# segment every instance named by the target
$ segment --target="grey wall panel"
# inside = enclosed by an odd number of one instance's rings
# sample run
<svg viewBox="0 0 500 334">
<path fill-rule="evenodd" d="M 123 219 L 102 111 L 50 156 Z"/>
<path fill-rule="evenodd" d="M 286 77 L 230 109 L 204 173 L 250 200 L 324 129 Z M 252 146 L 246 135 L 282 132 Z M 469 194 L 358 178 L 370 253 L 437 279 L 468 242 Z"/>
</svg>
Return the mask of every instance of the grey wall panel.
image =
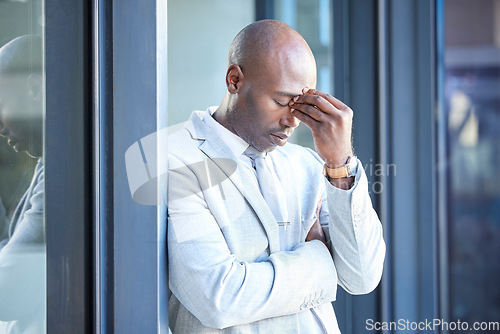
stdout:
<svg viewBox="0 0 500 334">
<path fill-rule="evenodd" d="M 135 142 L 157 130 L 157 61 L 156 0 L 139 1 L 126 0 L 113 3 L 113 71 L 114 75 L 113 108 L 114 206 L 114 321 L 115 333 L 157 333 L 157 297 L 159 292 L 157 283 L 158 247 L 157 207 L 138 204 L 132 200 L 125 168 L 125 151 Z"/>
<path fill-rule="evenodd" d="M 435 207 L 436 203 L 434 175 L 436 171 L 434 151 L 435 74 L 434 61 L 434 45 L 435 41 L 434 28 L 434 1 L 393 0 L 389 2 L 390 14 L 390 113 L 391 134 L 390 153 L 397 168 L 397 174 L 392 180 L 392 202 L 391 200 L 393 262 L 392 267 L 393 279 L 392 284 L 393 306 L 392 320 L 405 319 L 412 321 L 422 321 L 436 317 L 435 301 L 436 297 L 435 285 L 437 274 L 435 265 L 437 253 L 435 247 L 436 230 Z"/>
<path fill-rule="evenodd" d="M 392 211 L 393 215 L 392 236 L 393 249 L 397 250 L 393 255 L 394 276 L 393 283 L 395 288 L 394 295 L 394 310 L 393 319 L 408 319 L 415 322 L 418 315 L 416 302 L 418 297 L 417 265 L 418 261 L 417 246 L 418 227 L 417 216 L 417 190 L 417 99 L 416 92 L 417 76 L 415 35 L 416 35 L 415 1 L 409 0 L 391 1 L 390 17 L 391 27 L 390 35 L 391 51 L 391 107 L 390 114 L 392 126 L 391 131 L 391 149 L 393 160 L 397 167 L 397 174 L 393 179 L 393 194 Z"/>
<path fill-rule="evenodd" d="M 47 266 L 47 333 L 88 333 L 92 324 L 92 307 L 90 301 L 91 286 L 90 275 L 90 232 L 91 228 L 90 183 L 91 160 L 89 143 L 91 139 L 90 124 L 91 109 L 90 98 L 90 77 L 89 62 L 90 58 L 88 6 L 86 1 L 65 1 L 45 0 L 46 55 L 46 108 L 45 139 L 45 178 Z"/>
<path fill-rule="evenodd" d="M 437 95 L 436 86 L 435 46 L 436 42 L 435 19 L 435 1 L 418 1 L 416 9 L 418 25 L 416 39 L 416 43 L 419 47 L 417 53 L 418 78 L 417 93 L 417 120 L 418 124 L 417 137 L 418 149 L 417 153 L 418 179 L 418 186 L 417 195 L 419 200 L 418 205 L 418 258 L 419 295 L 418 309 L 420 319 L 432 319 L 437 318 L 437 246 L 437 186 L 436 181 L 437 165 L 436 161 L 435 110 Z"/>
</svg>

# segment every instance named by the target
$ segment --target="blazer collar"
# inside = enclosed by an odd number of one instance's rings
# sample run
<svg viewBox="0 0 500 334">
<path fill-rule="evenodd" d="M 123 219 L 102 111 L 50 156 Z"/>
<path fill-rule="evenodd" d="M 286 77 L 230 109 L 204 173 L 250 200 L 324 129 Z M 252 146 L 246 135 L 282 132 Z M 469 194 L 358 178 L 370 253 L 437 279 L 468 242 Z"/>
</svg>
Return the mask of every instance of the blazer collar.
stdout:
<svg viewBox="0 0 500 334">
<path fill-rule="evenodd" d="M 190 133 L 193 139 L 204 141 L 200 144 L 199 148 L 204 154 L 216 164 L 239 190 L 254 210 L 261 222 L 265 230 L 268 237 L 270 252 L 273 253 L 280 250 L 278 225 L 270 209 L 261 194 L 259 189 L 250 182 L 245 182 L 245 179 L 253 176 L 243 168 L 235 168 L 226 162 L 231 159 L 238 166 L 238 159 L 227 146 L 209 127 L 203 120 L 204 111 L 195 111 L 186 123 L 185 127 Z"/>
</svg>

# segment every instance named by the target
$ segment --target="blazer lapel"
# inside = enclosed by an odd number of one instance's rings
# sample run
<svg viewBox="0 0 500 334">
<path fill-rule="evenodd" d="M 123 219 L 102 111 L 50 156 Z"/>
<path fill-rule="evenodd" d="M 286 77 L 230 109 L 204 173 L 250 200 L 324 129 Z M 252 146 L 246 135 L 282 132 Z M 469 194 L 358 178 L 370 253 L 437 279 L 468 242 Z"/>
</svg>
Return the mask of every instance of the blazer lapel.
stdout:
<svg viewBox="0 0 500 334">
<path fill-rule="evenodd" d="M 194 139 L 199 139 L 204 140 L 199 147 L 201 151 L 205 153 L 212 162 L 218 166 L 243 195 L 255 212 L 262 224 L 268 237 L 270 252 L 273 253 L 280 250 L 278 225 L 270 209 L 261 194 L 259 189 L 250 182 L 244 182 L 246 178 L 251 177 L 243 168 L 235 168 L 227 163 L 228 159 L 233 161 L 237 165 L 238 160 L 227 147 L 222 140 L 211 131 L 208 131 L 207 126 L 200 117 L 202 114 L 197 115 L 193 115 L 190 120 L 186 124 L 186 129 L 190 132 Z"/>
</svg>

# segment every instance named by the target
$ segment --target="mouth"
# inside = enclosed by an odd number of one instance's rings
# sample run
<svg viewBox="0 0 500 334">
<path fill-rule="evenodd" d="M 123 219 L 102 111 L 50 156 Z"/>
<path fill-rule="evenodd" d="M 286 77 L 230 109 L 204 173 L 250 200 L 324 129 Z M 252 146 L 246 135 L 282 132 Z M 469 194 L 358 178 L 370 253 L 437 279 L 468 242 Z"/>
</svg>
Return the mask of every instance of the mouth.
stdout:
<svg viewBox="0 0 500 334">
<path fill-rule="evenodd" d="M 281 133 L 271 133 L 272 139 L 273 141 L 276 145 L 281 146 L 285 145 L 289 136 L 287 134 Z"/>
<path fill-rule="evenodd" d="M 20 148 L 20 146 L 18 142 L 14 139 L 12 138 L 8 138 L 8 145 L 12 147 L 15 151 L 19 152 Z"/>
</svg>

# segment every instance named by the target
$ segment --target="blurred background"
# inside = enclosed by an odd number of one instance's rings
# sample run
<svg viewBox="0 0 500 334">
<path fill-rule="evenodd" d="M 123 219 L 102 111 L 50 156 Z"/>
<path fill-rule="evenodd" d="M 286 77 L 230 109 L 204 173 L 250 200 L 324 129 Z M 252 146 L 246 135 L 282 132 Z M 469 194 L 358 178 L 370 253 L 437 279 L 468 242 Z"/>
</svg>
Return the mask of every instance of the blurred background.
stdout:
<svg viewBox="0 0 500 334">
<path fill-rule="evenodd" d="M 382 1 L 275 0 L 271 1 L 194 1 L 168 0 L 168 78 L 169 86 L 168 117 L 170 125 L 185 121 L 191 112 L 220 103 L 225 89 L 225 55 L 234 35 L 246 25 L 258 19 L 271 18 L 286 22 L 302 34 L 316 55 L 318 69 L 318 89 L 332 94 L 347 103 L 354 111 L 354 147 L 370 179 L 370 194 L 384 226 L 388 250 L 383 281 L 377 290 L 368 296 L 349 296 L 341 290 L 335 305 L 342 333 L 366 333 L 366 319 L 383 321 L 447 319 L 451 321 L 500 321 L 500 175 L 500 81 L 500 0 Z M 310 130 L 301 124 L 294 134 L 292 141 L 313 148 Z"/>
<path fill-rule="evenodd" d="M 45 333 L 168 333 L 166 311 L 167 306 L 164 219 L 156 208 L 141 206 L 131 200 L 123 157 L 128 147 L 158 129 L 186 121 L 192 111 L 220 104 L 225 91 L 226 54 L 233 37 L 247 24 L 265 18 L 285 21 L 305 37 L 317 59 L 318 89 L 338 97 L 354 110 L 354 148 L 367 173 L 371 198 L 384 227 L 387 252 L 382 282 L 372 294 L 352 297 L 340 289 L 334 305 L 342 334 L 393 333 L 389 330 L 367 330 L 367 321 L 423 321 L 500 322 L 500 173 L 500 76 L 500 0 L 174 0 L 114 1 L 0 0 L 0 48 L 21 35 L 37 35 L 43 42 L 43 121 L 20 109 L 7 109 L 9 81 L 0 92 L 0 121 L 3 129 L 11 119 L 27 124 L 25 134 L 30 145 L 43 142 L 47 177 L 46 190 L 47 273 L 38 278 L 47 284 L 47 321 Z M 9 229 L 14 212 L 31 183 L 38 160 L 8 144 L 9 138 L 0 137 L 0 245 L 6 245 L 14 235 Z M 13 332 L 13 324 L 29 317 L 27 308 L 26 315 L 9 316 L 0 314 L 0 334 Z M 309 129 L 300 124 L 291 141 L 313 148 Z M 15 305 L 0 295 L 0 311 Z M 463 331 L 436 327 L 435 333 L 458 333 Z M 4 269 L 0 247 L 0 279 Z M 35 136 L 43 125 L 43 138 Z M 500 329 L 478 332 L 500 333 Z"/>
</svg>

